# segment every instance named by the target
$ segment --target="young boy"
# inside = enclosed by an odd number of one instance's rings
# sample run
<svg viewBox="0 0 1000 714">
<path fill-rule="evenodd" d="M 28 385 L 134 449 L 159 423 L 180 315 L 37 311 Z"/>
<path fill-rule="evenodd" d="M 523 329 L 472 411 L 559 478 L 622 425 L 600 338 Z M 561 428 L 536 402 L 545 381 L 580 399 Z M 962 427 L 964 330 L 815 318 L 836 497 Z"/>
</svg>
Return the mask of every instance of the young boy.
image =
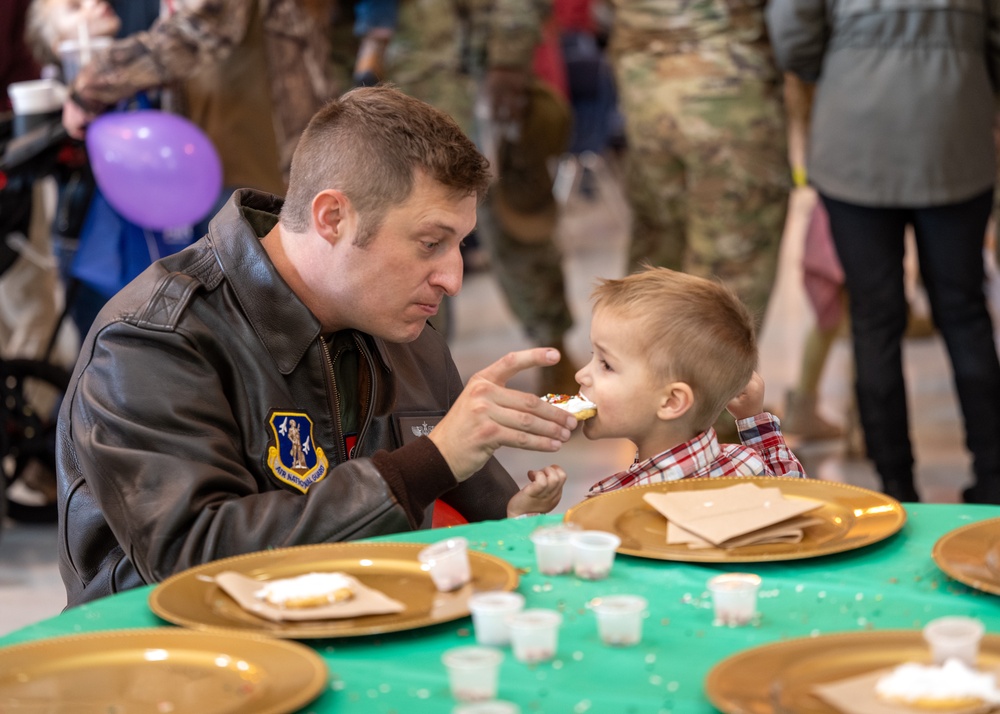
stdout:
<svg viewBox="0 0 1000 714">
<path fill-rule="evenodd" d="M 649 268 L 622 279 L 602 281 L 594 292 L 594 310 L 591 329 L 593 359 L 575 375 L 583 394 L 597 405 L 597 416 L 582 422 L 588 439 L 627 438 L 637 445 L 636 461 L 626 470 L 603 479 L 590 488 L 590 496 L 630 486 L 693 477 L 771 475 L 805 477 L 802 466 L 784 442 L 777 417 L 763 411 L 763 381 L 756 372 L 757 350 L 753 319 L 744 305 L 722 284 L 663 268 Z M 725 408 L 736 418 L 742 444 L 719 444 L 712 425 Z"/>
</svg>

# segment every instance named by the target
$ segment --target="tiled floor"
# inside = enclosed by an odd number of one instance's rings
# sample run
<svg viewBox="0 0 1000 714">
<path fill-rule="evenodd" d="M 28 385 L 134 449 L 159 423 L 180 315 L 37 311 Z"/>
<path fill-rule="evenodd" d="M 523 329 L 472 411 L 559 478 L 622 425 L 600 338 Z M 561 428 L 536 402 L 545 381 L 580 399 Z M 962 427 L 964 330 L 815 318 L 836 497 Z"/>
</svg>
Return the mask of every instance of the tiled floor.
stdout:
<svg viewBox="0 0 1000 714">
<path fill-rule="evenodd" d="M 954 502 L 970 477 L 947 360 L 939 337 L 907 341 L 905 363 L 911 396 L 913 438 L 918 463 L 917 486 L 925 501 Z M 616 277 L 623 273 L 628 217 L 615 181 L 610 177 L 600 183 L 597 200 L 587 201 L 575 194 L 570 197 L 559 232 L 577 324 L 568 337 L 570 356 L 579 364 L 589 357 L 589 293 L 596 276 Z M 814 195 L 804 188 L 792 196 L 778 280 L 761 339 L 761 370 L 768 388 L 769 404 L 782 405 L 784 392 L 796 381 L 803 339 L 812 318 L 801 285 L 800 263 L 805 221 Z M 7 522 L 0 538 L 0 635 L 59 612 L 65 601 L 55 562 L 55 526 L 30 526 Z M 470 275 L 455 305 L 454 356 L 465 378 L 508 351 L 529 345 L 504 304 L 495 280 L 487 272 Z M 629 464 L 633 452 L 626 441 L 590 442 L 578 434 L 557 454 L 540 454 L 504 449 L 497 455 L 518 481 L 524 481 L 527 470 L 555 461 L 565 467 L 571 478 L 559 510 L 577 503 L 592 482 Z M 875 488 L 879 482 L 866 462 L 846 458 L 841 442 L 799 445 L 796 450 L 812 476 Z M 823 410 L 831 420 L 841 421 L 849 391 L 849 345 L 843 340 L 833 350 L 822 382 Z M 525 373 L 510 384 L 529 391 L 536 391 L 536 375 Z"/>
</svg>

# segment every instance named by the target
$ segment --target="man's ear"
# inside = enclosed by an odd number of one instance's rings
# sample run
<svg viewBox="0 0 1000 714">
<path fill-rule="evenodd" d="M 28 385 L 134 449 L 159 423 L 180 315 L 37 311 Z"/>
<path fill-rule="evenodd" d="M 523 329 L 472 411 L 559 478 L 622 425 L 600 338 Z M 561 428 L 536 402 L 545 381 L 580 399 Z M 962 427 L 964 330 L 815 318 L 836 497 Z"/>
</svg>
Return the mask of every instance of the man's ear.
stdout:
<svg viewBox="0 0 1000 714">
<path fill-rule="evenodd" d="M 657 410 L 657 417 L 663 421 L 675 420 L 683 416 L 692 408 L 694 400 L 692 387 L 684 382 L 670 382 L 662 390 Z"/>
<path fill-rule="evenodd" d="M 311 206 L 311 212 L 313 227 L 319 235 L 332 244 L 338 241 L 346 234 L 348 223 L 347 219 L 350 203 L 345 194 L 337 189 L 326 189 L 317 194 L 313 199 Z"/>
</svg>

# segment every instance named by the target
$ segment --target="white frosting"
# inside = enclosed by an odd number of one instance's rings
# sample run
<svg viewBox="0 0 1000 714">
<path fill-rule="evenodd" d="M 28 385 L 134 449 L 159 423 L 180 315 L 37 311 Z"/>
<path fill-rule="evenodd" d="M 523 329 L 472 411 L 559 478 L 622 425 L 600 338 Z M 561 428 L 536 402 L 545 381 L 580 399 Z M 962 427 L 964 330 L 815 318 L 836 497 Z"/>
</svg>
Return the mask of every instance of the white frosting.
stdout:
<svg viewBox="0 0 1000 714">
<path fill-rule="evenodd" d="M 351 589 L 352 581 L 342 573 L 322 573 L 314 572 L 300 576 L 270 581 L 262 588 L 254 593 L 257 598 L 267 600 L 274 603 L 283 603 L 290 599 L 309 598 L 327 595 L 343 588 Z"/>
<path fill-rule="evenodd" d="M 552 397 L 560 397 L 564 395 L 555 395 L 549 394 L 541 399 L 572 413 L 576 413 L 588 409 L 595 409 L 596 405 L 581 394 L 571 396 L 568 400 L 559 402 L 554 402 Z"/>
<path fill-rule="evenodd" d="M 996 687 L 994 674 L 979 672 L 970 668 L 964 662 L 950 657 L 941 666 L 906 663 L 897 667 L 890 673 L 880 678 L 876 685 L 876 692 L 879 696 L 910 702 L 926 699 L 932 700 L 975 698 L 987 703 L 1000 703 L 1000 691 Z"/>
</svg>

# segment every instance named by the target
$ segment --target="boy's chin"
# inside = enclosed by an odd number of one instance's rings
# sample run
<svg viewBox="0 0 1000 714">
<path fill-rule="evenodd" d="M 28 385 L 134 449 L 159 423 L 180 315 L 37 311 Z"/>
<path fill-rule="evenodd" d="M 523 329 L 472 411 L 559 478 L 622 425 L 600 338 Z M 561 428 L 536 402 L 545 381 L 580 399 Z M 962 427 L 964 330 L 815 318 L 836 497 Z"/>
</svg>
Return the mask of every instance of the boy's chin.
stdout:
<svg viewBox="0 0 1000 714">
<path fill-rule="evenodd" d="M 600 431 L 596 423 L 598 417 L 593 417 L 582 422 L 582 430 L 585 437 L 592 440 L 601 438 L 599 432 Z"/>
</svg>

